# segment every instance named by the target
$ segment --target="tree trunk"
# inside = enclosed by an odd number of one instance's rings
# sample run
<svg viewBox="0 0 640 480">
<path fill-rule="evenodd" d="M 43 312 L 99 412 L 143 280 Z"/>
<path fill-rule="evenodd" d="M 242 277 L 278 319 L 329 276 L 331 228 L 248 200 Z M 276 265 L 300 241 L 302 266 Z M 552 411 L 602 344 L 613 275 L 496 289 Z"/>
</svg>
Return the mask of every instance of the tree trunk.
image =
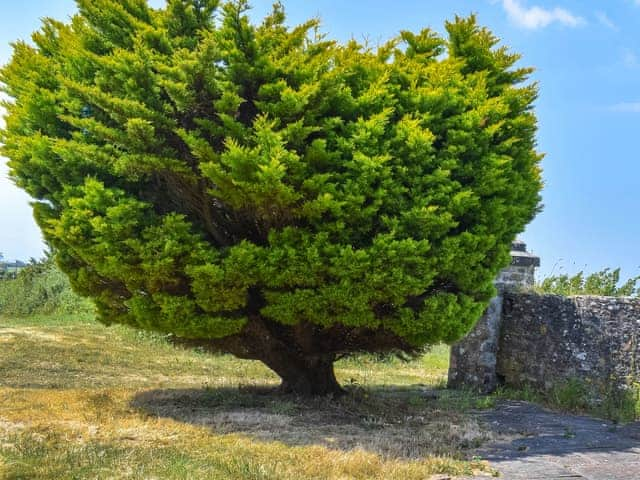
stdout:
<svg viewBox="0 0 640 480">
<path fill-rule="evenodd" d="M 264 363 L 280 376 L 282 380 L 281 389 L 282 393 L 292 393 L 305 396 L 325 396 L 330 395 L 339 396 L 345 393 L 337 381 L 335 375 L 333 365 L 335 359 L 332 355 L 305 357 L 281 354 L 274 357 L 263 359 Z"/>
<path fill-rule="evenodd" d="M 255 315 L 241 334 L 218 339 L 194 339 L 172 338 L 173 343 L 193 347 L 203 347 L 213 352 L 223 352 L 230 353 L 240 358 L 259 360 L 282 378 L 281 391 L 306 396 L 339 396 L 345 393 L 335 378 L 333 365 L 337 357 L 332 349 L 322 342 L 314 327 L 306 325 L 299 326 L 295 329 L 266 322 L 261 316 Z M 341 333 L 335 336 L 341 339 L 345 336 Z"/>
</svg>

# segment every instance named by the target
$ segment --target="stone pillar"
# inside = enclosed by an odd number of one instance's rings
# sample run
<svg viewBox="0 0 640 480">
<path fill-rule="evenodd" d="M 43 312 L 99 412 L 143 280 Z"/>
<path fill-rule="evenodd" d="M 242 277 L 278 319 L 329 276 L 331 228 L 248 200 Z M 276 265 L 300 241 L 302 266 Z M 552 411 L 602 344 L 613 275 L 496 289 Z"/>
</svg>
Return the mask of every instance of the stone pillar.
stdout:
<svg viewBox="0 0 640 480">
<path fill-rule="evenodd" d="M 502 316 L 502 302 L 504 292 L 517 291 L 533 287 L 535 270 L 540 264 L 540 259 L 526 251 L 526 243 L 517 240 L 512 243 L 511 254 L 512 260 L 511 264 L 500 272 L 495 282 L 499 294 L 492 299 L 489 306 L 481 318 L 465 338 L 452 346 L 451 350 L 448 383 L 448 388 L 466 388 L 485 393 L 493 392 L 498 384 L 496 369 L 498 346 Z"/>
<path fill-rule="evenodd" d="M 495 284 L 499 292 L 510 291 L 518 291 L 530 289 L 534 286 L 535 278 L 535 268 L 540 266 L 540 259 L 526 251 L 526 244 L 521 241 L 517 240 L 512 243 L 511 256 L 512 259 L 511 264 L 500 272 L 496 280 Z"/>
</svg>

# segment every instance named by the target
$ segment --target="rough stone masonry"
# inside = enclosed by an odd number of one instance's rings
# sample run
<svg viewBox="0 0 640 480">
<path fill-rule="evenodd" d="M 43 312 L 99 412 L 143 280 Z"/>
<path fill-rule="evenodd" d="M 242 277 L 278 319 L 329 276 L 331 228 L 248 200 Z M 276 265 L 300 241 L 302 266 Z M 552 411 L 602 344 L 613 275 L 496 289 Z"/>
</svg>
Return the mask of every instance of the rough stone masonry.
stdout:
<svg viewBox="0 0 640 480">
<path fill-rule="evenodd" d="M 501 384 L 519 388 L 527 386 L 544 391 L 567 382 L 576 380 L 584 384 L 596 396 L 606 395 L 612 388 L 620 389 L 640 380 L 640 299 L 588 296 L 565 297 L 554 295 L 538 295 L 530 292 L 539 258 L 527 253 L 525 243 L 515 241 L 512 248 L 512 264 L 501 272 L 496 282 L 498 293 L 481 319 L 467 336 L 452 347 L 449 375 L 449 388 L 468 388 L 488 394 Z"/>
</svg>

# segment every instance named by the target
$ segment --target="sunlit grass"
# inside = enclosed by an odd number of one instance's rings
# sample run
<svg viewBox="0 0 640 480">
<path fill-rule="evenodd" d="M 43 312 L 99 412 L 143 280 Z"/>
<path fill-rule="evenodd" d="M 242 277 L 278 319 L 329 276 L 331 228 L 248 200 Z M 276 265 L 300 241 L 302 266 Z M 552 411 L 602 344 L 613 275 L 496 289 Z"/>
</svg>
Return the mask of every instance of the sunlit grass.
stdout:
<svg viewBox="0 0 640 480">
<path fill-rule="evenodd" d="M 482 428 L 462 411 L 424 396 L 424 387 L 439 387 L 446 375 L 448 348 L 436 347 L 431 353 L 407 363 L 394 359 L 379 360 L 366 356 L 341 361 L 336 371 L 341 382 L 348 386 L 349 394 L 339 401 L 295 399 L 264 390 L 277 385 L 278 379 L 260 363 L 176 349 L 159 336 L 142 334 L 120 327 L 105 328 L 88 317 L 37 317 L 24 320 L 0 319 L 0 478 L 69 479 L 73 478 L 316 479 L 423 479 L 434 473 L 460 475 L 489 470 L 484 462 L 470 461 L 470 449 L 488 439 Z"/>
</svg>

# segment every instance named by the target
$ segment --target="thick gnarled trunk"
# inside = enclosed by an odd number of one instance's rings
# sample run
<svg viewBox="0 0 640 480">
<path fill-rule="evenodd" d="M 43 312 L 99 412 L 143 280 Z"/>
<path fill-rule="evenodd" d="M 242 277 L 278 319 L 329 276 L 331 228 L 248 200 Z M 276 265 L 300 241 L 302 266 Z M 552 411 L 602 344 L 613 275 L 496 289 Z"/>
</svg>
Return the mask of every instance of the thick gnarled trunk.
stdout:
<svg viewBox="0 0 640 480">
<path fill-rule="evenodd" d="M 261 360 L 282 378 L 281 391 L 285 393 L 291 393 L 306 396 L 339 396 L 345 392 L 337 381 L 334 371 L 334 357 L 330 355 L 306 357 L 285 354 Z"/>
</svg>

